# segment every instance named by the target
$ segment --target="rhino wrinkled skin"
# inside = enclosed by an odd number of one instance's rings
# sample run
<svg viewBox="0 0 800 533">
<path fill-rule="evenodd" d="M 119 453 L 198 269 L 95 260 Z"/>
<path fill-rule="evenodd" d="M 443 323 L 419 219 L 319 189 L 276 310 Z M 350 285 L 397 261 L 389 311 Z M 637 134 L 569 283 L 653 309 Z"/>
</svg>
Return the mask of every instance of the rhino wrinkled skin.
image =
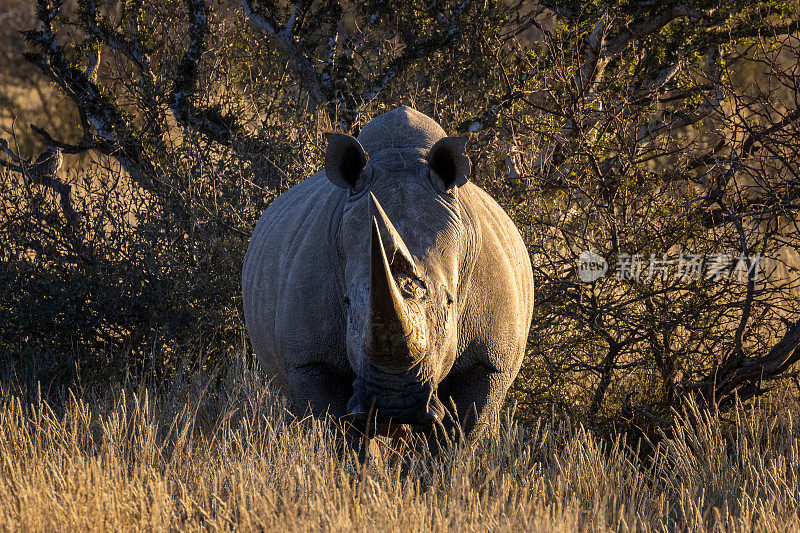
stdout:
<svg viewBox="0 0 800 533">
<path fill-rule="evenodd" d="M 281 195 L 266 209 L 256 226 L 243 265 L 243 301 L 246 325 L 256 357 L 275 385 L 288 396 L 292 413 L 327 413 L 363 421 L 368 412 L 377 424 L 409 424 L 418 428 L 453 419 L 454 411 L 467 433 L 494 423 L 506 393 L 522 363 L 532 312 L 534 294 L 531 265 L 526 246 L 510 218 L 486 192 L 469 181 L 470 163 L 464 152 L 465 138 L 448 136 L 434 120 L 408 107 L 401 107 L 371 120 L 355 138 L 342 134 L 329 134 L 324 169 Z"/>
</svg>

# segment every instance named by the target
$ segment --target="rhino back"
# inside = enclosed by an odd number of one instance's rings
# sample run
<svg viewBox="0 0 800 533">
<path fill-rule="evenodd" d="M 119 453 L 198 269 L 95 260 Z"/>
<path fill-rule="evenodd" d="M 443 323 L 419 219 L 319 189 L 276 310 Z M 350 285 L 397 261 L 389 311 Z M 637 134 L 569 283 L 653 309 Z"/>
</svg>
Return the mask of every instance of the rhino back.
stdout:
<svg viewBox="0 0 800 533">
<path fill-rule="evenodd" d="M 256 226 L 244 260 L 242 279 L 245 322 L 254 351 L 265 371 L 275 384 L 288 393 L 287 376 L 289 368 L 319 362 L 346 369 L 344 322 L 336 288 L 338 267 L 335 263 L 337 255 L 331 236 L 346 193 L 333 186 L 322 171 L 305 180 L 282 194 L 265 210 Z"/>
<path fill-rule="evenodd" d="M 523 357 L 532 315 L 534 296 L 532 269 L 528 250 L 516 226 L 507 214 L 482 188 L 468 182 L 459 191 L 463 220 L 474 241 L 474 257 L 466 259 L 470 269 L 460 286 L 461 316 L 459 331 L 459 357 L 453 368 L 454 372 L 464 371 L 476 365 L 481 365 L 515 376 Z"/>
</svg>

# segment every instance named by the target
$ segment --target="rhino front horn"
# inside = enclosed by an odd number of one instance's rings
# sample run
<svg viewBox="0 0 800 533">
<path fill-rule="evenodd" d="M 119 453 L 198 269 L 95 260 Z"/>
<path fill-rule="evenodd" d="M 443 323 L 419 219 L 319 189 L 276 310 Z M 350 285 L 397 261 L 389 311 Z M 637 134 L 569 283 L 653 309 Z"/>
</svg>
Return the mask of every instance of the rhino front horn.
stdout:
<svg viewBox="0 0 800 533">
<path fill-rule="evenodd" d="M 425 336 L 424 323 L 420 311 L 414 306 L 405 302 L 392 273 L 385 251 L 377 218 L 373 216 L 371 220 L 371 257 L 370 296 L 370 315 L 369 334 L 365 348 L 365 352 L 370 362 L 384 372 L 397 373 L 408 370 L 423 357 L 425 348 Z"/>
<path fill-rule="evenodd" d="M 370 191 L 369 198 L 370 216 L 377 220 L 381 244 L 389 264 L 394 272 L 402 272 L 413 278 L 419 278 L 419 273 L 411 255 L 402 239 L 384 211 L 374 194 Z"/>
</svg>

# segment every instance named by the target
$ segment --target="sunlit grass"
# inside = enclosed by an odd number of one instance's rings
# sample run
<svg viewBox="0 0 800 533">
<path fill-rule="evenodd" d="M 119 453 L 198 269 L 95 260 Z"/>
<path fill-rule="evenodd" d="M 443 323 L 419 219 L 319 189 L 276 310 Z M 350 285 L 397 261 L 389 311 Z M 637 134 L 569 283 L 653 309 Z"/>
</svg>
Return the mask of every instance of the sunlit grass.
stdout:
<svg viewBox="0 0 800 533">
<path fill-rule="evenodd" d="M 281 402 L 249 371 L 240 371 L 212 388 L 199 383 L 179 383 L 161 392 L 118 390 L 107 399 L 66 397 L 58 413 L 44 401 L 23 402 L 19 395 L 5 391 L 0 400 L 0 526 L 6 530 L 52 531 L 181 530 L 203 529 L 464 531 L 503 530 L 566 531 L 690 530 L 771 531 L 800 530 L 798 468 L 799 432 L 793 416 L 798 402 L 777 410 L 773 404 L 739 410 L 727 421 L 702 415 L 691 407 L 678 418 L 669 436 L 633 451 L 623 438 L 603 439 L 562 416 L 521 425 L 507 414 L 499 430 L 474 444 L 446 450 L 434 460 L 421 449 L 399 459 L 385 441 L 375 442 L 364 465 L 343 446 L 339 427 L 330 421 L 288 422 Z"/>
</svg>

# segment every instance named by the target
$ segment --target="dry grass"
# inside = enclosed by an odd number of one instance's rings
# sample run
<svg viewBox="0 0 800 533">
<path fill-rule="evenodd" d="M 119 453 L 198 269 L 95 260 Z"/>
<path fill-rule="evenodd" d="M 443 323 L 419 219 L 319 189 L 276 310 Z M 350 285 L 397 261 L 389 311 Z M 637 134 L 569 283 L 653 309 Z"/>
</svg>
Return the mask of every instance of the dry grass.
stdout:
<svg viewBox="0 0 800 533">
<path fill-rule="evenodd" d="M 589 431 L 558 416 L 525 427 L 507 416 L 498 432 L 471 446 L 446 451 L 436 460 L 419 451 L 398 462 L 385 442 L 374 443 L 366 465 L 337 448 L 336 426 L 327 421 L 286 422 L 281 403 L 249 372 L 240 372 L 212 392 L 184 383 L 163 394 L 121 392 L 109 400 L 67 398 L 59 415 L 42 401 L 27 402 L 6 391 L 0 394 L 0 528 L 27 531 L 254 529 L 279 530 L 502 530 L 571 531 L 685 530 L 776 531 L 800 530 L 798 511 L 800 450 L 796 400 L 766 403 L 751 411 L 740 408 L 731 421 L 703 418 L 694 430 L 689 422 L 693 413 L 679 417 L 671 438 L 665 438 L 648 453 L 635 453 L 620 439 L 606 445 Z"/>
</svg>

